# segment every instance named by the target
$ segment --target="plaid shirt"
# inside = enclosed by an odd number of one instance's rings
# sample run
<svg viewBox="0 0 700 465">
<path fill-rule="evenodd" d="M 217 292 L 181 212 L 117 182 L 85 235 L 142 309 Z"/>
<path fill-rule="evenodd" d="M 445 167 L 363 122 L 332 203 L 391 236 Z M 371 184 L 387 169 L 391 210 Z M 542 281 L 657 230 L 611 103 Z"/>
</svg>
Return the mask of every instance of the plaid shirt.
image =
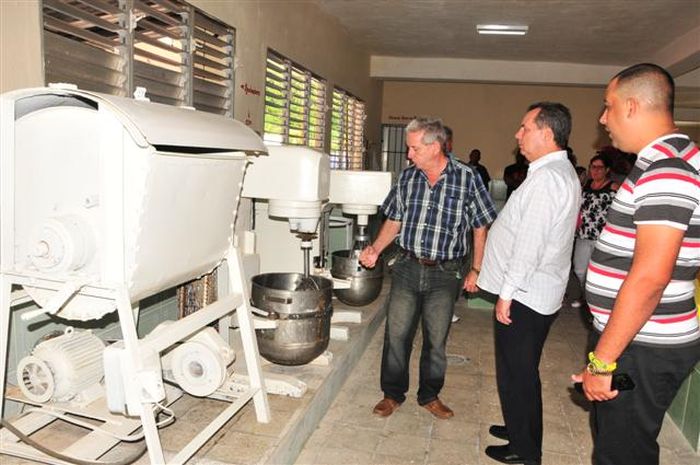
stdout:
<svg viewBox="0 0 700 465">
<path fill-rule="evenodd" d="M 405 169 L 385 200 L 382 208 L 388 219 L 402 223 L 398 239 L 398 245 L 422 258 L 437 260 L 448 260 L 466 256 L 470 250 L 468 233 L 470 229 L 486 226 L 495 220 L 496 214 L 490 195 L 477 174 L 468 166 L 448 156 L 448 162 L 436 184 L 431 188 L 425 174 L 413 165 Z"/>
</svg>

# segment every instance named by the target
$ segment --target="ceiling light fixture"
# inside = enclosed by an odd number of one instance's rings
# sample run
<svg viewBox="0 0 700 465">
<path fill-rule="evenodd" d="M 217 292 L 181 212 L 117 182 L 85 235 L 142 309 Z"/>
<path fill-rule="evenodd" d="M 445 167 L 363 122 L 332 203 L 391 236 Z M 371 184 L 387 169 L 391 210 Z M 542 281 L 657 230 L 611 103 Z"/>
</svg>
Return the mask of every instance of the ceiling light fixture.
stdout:
<svg viewBox="0 0 700 465">
<path fill-rule="evenodd" d="M 527 35 L 529 28 L 527 25 L 511 25 L 489 24 L 480 24 L 476 26 L 477 31 L 479 34 L 502 35 Z"/>
</svg>

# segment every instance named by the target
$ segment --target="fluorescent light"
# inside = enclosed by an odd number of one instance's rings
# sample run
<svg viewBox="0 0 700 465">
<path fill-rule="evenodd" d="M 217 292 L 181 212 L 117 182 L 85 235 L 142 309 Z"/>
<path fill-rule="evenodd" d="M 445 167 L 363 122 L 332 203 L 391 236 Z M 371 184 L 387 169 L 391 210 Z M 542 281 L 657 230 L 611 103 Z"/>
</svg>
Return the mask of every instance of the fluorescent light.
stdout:
<svg viewBox="0 0 700 465">
<path fill-rule="evenodd" d="M 477 30 L 479 34 L 504 35 L 524 35 L 528 33 L 529 27 L 526 25 L 511 25 L 489 24 L 481 24 L 476 26 Z"/>
</svg>

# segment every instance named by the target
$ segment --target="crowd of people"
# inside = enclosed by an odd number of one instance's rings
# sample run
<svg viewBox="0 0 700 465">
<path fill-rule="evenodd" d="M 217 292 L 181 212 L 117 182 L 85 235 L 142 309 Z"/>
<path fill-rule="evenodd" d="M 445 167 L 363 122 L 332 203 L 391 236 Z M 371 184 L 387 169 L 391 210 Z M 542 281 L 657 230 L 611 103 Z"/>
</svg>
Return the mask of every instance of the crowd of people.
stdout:
<svg viewBox="0 0 700 465">
<path fill-rule="evenodd" d="M 591 402 L 595 463 L 600 465 L 659 464 L 658 438 L 664 414 L 683 381 L 700 359 L 700 332 L 694 299 L 694 280 L 700 264 L 700 158 L 696 145 L 673 124 L 674 81 L 667 71 L 655 64 L 639 64 L 621 71 L 608 82 L 600 123 L 608 133 L 614 149 L 601 150 L 581 173 L 575 169 L 575 158 L 567 147 L 573 121 L 569 109 L 559 102 L 536 102 L 527 109 L 515 134 L 518 145 L 516 161 L 503 172 L 509 199 L 497 216 L 488 191 L 489 173 L 480 163 L 480 150 L 472 150 L 468 164 L 456 160 L 444 126 L 439 119 L 417 118 L 406 127 L 409 167 L 404 170 L 382 206 L 386 219 L 373 243 L 361 251 L 360 262 L 373 268 L 385 248 L 396 242 L 401 253 L 394 264 L 388 300 L 380 380 L 383 397 L 374 408 L 375 415 L 390 416 L 405 401 L 409 385 L 409 359 L 419 322 L 423 337 L 419 368 L 418 403 L 439 419 L 448 419 L 456 413 L 439 398 L 447 368 L 445 349 L 456 298 L 462 290 L 487 292 L 495 296 L 494 329 L 497 388 L 505 425 L 492 425 L 488 431 L 508 444 L 485 447 L 486 455 L 501 463 L 541 464 L 543 428 L 539 362 L 548 332 L 562 305 L 571 267 L 586 292 L 582 301 L 593 319 L 587 363 L 571 380 L 581 382 L 585 397 Z M 629 391 L 616 384 L 623 374 L 636 385 Z"/>
</svg>

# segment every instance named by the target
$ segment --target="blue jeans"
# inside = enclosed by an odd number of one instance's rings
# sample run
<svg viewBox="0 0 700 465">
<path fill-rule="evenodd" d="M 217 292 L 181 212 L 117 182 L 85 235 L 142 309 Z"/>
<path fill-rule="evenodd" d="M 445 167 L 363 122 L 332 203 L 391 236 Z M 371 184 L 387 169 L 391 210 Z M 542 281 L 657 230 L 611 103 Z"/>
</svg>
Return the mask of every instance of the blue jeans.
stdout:
<svg viewBox="0 0 700 465">
<path fill-rule="evenodd" d="M 423 341 L 420 360 L 420 373 L 418 395 L 418 404 L 424 405 L 436 399 L 444 384 L 446 365 L 446 343 L 454 308 L 455 301 L 462 287 L 464 276 L 464 259 L 457 259 L 432 266 L 421 265 L 416 259 L 406 256 L 400 256 L 394 264 L 386 320 L 380 383 L 385 396 L 402 403 L 409 386 L 409 363 L 413 342 L 419 321 L 421 322 Z"/>
<path fill-rule="evenodd" d="M 572 266 L 574 273 L 578 279 L 581 288 L 582 296 L 581 300 L 585 300 L 585 283 L 588 266 L 595 246 L 596 240 L 584 239 L 577 238 L 575 241 L 573 260 L 573 266 Z"/>
</svg>

